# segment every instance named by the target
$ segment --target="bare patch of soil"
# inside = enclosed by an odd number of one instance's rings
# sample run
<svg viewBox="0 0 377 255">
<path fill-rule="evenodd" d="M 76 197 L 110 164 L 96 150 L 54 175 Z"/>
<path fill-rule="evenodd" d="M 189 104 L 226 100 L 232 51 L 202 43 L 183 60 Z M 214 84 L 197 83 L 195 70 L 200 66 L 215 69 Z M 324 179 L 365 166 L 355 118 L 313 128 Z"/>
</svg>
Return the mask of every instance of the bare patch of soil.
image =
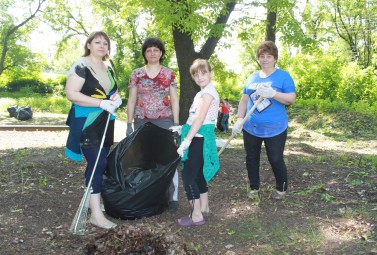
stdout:
<svg viewBox="0 0 377 255">
<path fill-rule="evenodd" d="M 173 250 L 178 254 L 351 254 L 377 254 L 376 247 L 377 236 L 376 231 L 377 211 L 376 194 L 377 175 L 376 168 L 367 157 L 377 156 L 376 139 L 362 144 L 342 142 L 332 143 L 330 139 L 309 131 L 300 130 L 298 126 L 292 125 L 286 149 L 286 159 L 289 170 L 289 192 L 283 201 L 272 200 L 271 196 L 274 190 L 274 178 L 265 154 L 262 152 L 261 169 L 261 201 L 258 206 L 252 204 L 246 196 L 248 188 L 244 153 L 241 140 L 237 139 L 232 142 L 233 148 L 225 150 L 221 157 L 221 170 L 213 181 L 209 184 L 211 213 L 208 221 L 204 226 L 181 229 L 175 222 L 177 218 L 189 213 L 189 207 L 180 182 L 180 206 L 177 213 L 165 212 L 157 216 L 131 221 L 113 220 L 120 226 L 112 232 L 87 225 L 88 234 L 84 236 L 71 235 L 68 230 L 84 192 L 83 179 L 84 164 L 73 163 L 64 157 L 64 148 L 67 132 L 28 132 L 0 131 L 0 254 L 88 254 L 94 243 L 107 250 L 105 254 L 132 254 L 127 252 L 121 253 L 107 253 L 123 244 L 128 247 L 135 245 L 130 238 L 138 235 L 144 239 L 158 236 L 166 249 L 166 254 Z M 134 254 L 159 254 L 143 252 Z"/>
</svg>

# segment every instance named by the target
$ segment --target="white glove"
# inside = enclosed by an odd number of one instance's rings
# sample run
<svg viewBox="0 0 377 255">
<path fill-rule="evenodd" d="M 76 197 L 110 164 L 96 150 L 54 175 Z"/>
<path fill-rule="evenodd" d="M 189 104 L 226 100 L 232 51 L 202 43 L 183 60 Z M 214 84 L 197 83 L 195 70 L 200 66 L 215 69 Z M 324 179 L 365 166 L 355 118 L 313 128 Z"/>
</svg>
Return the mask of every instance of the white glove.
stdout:
<svg viewBox="0 0 377 255">
<path fill-rule="evenodd" d="M 111 99 L 114 103 L 117 109 L 118 108 L 121 106 L 122 102 L 122 100 L 118 93 L 114 93 L 111 97 Z"/>
<path fill-rule="evenodd" d="M 173 132 L 177 132 L 179 136 L 181 135 L 182 131 L 182 126 L 178 125 L 176 126 L 172 126 L 168 128 Z"/>
<path fill-rule="evenodd" d="M 232 134 L 235 136 L 241 133 L 242 131 L 243 125 L 241 125 L 242 120 L 243 120 L 242 118 L 238 118 L 236 122 L 233 126 L 232 130 Z"/>
<path fill-rule="evenodd" d="M 181 156 L 179 157 L 183 157 L 183 156 L 185 152 L 189 147 L 191 143 L 191 141 L 184 139 L 184 140 L 181 144 L 177 150 L 177 153 Z"/>
<path fill-rule="evenodd" d="M 264 98 L 271 98 L 275 96 L 276 92 L 271 86 L 264 84 L 259 86 L 258 86 L 256 90 L 256 94 L 257 94 Z"/>
<path fill-rule="evenodd" d="M 113 115 L 115 115 L 115 111 L 117 107 L 116 106 L 113 101 L 109 100 L 102 100 L 100 103 L 100 108 L 101 108 L 106 111 L 107 111 Z"/>
<path fill-rule="evenodd" d="M 133 131 L 132 123 L 127 123 L 127 125 L 126 136 L 131 135 L 129 134 L 133 133 L 134 129 Z"/>
</svg>

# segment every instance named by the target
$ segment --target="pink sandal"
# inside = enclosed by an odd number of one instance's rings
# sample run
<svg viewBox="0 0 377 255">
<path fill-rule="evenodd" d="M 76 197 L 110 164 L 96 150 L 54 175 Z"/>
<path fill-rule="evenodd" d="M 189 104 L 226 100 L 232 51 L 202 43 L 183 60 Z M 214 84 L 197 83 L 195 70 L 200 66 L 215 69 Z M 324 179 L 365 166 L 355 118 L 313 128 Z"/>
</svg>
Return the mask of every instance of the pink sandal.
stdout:
<svg viewBox="0 0 377 255">
<path fill-rule="evenodd" d="M 185 227 L 196 226 L 203 225 L 205 224 L 205 220 L 203 219 L 202 221 L 194 222 L 192 220 L 189 216 L 185 216 L 181 217 L 181 218 L 177 220 L 178 225 L 182 226 L 180 227 Z"/>
</svg>

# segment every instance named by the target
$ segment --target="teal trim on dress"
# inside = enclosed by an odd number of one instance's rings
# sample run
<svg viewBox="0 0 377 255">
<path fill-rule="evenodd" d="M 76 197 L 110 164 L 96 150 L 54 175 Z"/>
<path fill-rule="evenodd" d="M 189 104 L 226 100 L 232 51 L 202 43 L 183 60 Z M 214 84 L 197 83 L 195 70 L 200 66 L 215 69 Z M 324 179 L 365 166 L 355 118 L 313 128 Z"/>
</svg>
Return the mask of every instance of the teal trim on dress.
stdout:
<svg viewBox="0 0 377 255">
<path fill-rule="evenodd" d="M 107 69 L 107 73 L 109 78 L 110 78 L 111 83 L 110 87 L 110 91 L 114 88 L 115 84 L 115 80 L 113 76 L 111 74 L 110 69 Z"/>
<path fill-rule="evenodd" d="M 101 112 L 103 111 L 102 108 L 98 107 L 90 107 L 75 105 L 74 103 L 73 107 L 75 108 L 75 118 L 86 117 L 91 113 L 93 112 L 97 112 L 97 111 Z"/>
<path fill-rule="evenodd" d="M 82 162 L 82 154 L 79 154 L 75 153 L 67 148 L 66 147 L 65 153 L 67 157 L 75 161 Z"/>
<path fill-rule="evenodd" d="M 83 130 L 88 126 L 92 124 L 100 114 L 104 111 L 102 108 L 98 107 L 85 107 L 77 105 L 74 105 L 75 109 L 75 116 L 76 118 L 81 117 L 85 117 L 87 118 L 85 123 L 83 127 Z M 111 115 L 110 120 L 114 120 L 116 117 L 113 115 Z"/>
<path fill-rule="evenodd" d="M 84 130 L 94 122 L 103 111 L 104 110 L 102 110 L 98 111 L 89 113 L 84 124 L 83 129 Z"/>
<path fill-rule="evenodd" d="M 202 125 L 198 132 L 198 133 L 204 137 L 204 142 L 203 155 L 204 159 L 203 174 L 205 179 L 208 183 L 216 174 L 219 170 L 220 166 L 220 163 L 217 150 L 215 132 L 215 124 L 206 124 Z M 187 135 L 191 127 L 190 125 L 186 124 L 182 126 L 182 133 L 181 140 L 183 141 Z M 188 154 L 188 150 L 186 150 L 180 161 L 186 161 Z M 182 171 L 184 170 L 182 167 Z"/>
</svg>

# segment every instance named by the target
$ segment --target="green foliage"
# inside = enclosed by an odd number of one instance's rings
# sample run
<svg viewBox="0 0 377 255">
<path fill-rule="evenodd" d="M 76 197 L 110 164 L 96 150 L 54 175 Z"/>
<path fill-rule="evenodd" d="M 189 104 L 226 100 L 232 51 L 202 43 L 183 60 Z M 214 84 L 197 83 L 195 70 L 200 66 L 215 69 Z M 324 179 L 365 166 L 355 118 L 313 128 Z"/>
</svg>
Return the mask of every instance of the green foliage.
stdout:
<svg viewBox="0 0 377 255">
<path fill-rule="evenodd" d="M 21 92 L 20 95 L 26 95 L 29 93 L 34 94 L 32 93 L 43 94 L 53 94 L 59 96 L 66 96 L 64 91 L 66 80 L 66 76 L 49 73 L 42 73 L 41 77 L 37 76 L 26 76 L 29 78 L 17 79 L 13 79 L 10 77 L 8 82 L 4 85 L 0 86 L 0 90 L 4 92 Z M 5 82 L 8 79 L 4 79 Z"/>
<path fill-rule="evenodd" d="M 324 193 L 326 190 L 324 186 L 324 184 L 319 184 L 317 185 L 316 185 L 309 187 L 304 190 L 297 192 L 297 194 L 305 196 L 308 195 L 315 193 L 313 192 Z"/>
<path fill-rule="evenodd" d="M 305 99 L 305 105 L 318 109 L 321 108 L 330 112 L 335 112 L 345 108 L 352 109 L 356 112 L 375 112 L 376 108 L 375 103 L 377 99 L 377 86 L 376 88 L 377 79 L 373 68 L 369 67 L 364 69 L 355 63 L 339 59 L 331 54 L 327 55 L 320 52 L 315 52 L 311 55 L 305 54 L 299 54 L 293 57 L 288 61 L 286 56 L 284 59 L 284 64 L 296 83 L 297 95 L 299 99 Z M 325 101 L 318 101 L 320 99 Z"/>
<path fill-rule="evenodd" d="M 298 97 L 305 99 L 327 99 L 334 100 L 336 97 L 336 93 L 340 79 L 340 75 L 339 71 L 344 63 L 340 62 L 336 57 L 325 55 L 321 53 L 310 55 L 298 54 L 291 59 L 291 63 L 289 67 L 289 71 L 295 81 Z"/>
<path fill-rule="evenodd" d="M 47 185 L 47 176 L 41 176 L 39 179 L 39 187 L 41 188 L 45 188 Z"/>
<path fill-rule="evenodd" d="M 23 90 L 24 91 L 30 91 L 35 93 L 44 94 L 48 94 L 53 92 L 53 88 L 47 84 L 43 83 L 43 82 L 36 79 L 23 79 L 21 80 L 17 80 L 9 82 L 6 86 L 6 90 L 9 92 L 14 92 Z"/>
<path fill-rule="evenodd" d="M 79 38 L 70 38 L 69 42 L 66 40 L 62 40 L 62 41 L 58 43 L 58 47 L 53 59 L 49 65 L 48 64 L 49 70 L 50 70 L 54 72 L 63 74 L 67 72 L 69 69 L 79 57 L 83 55 L 83 42 L 80 41 Z"/>
<path fill-rule="evenodd" d="M 337 98 L 344 101 L 353 103 L 356 102 L 364 102 L 370 105 L 376 102 L 377 96 L 377 80 L 376 76 L 372 67 L 370 67 L 363 69 L 355 62 L 352 62 L 340 69 L 340 78 L 339 86 L 337 92 Z"/>
<path fill-rule="evenodd" d="M 325 194 L 321 194 L 321 200 L 325 202 L 331 202 L 334 198 L 334 197 L 327 193 L 323 193 Z"/>
<path fill-rule="evenodd" d="M 333 22 L 336 29 L 337 36 L 343 40 L 348 46 L 348 52 L 351 56 L 353 61 L 357 61 L 359 65 L 365 68 L 376 64 L 371 61 L 372 52 L 374 51 L 375 39 L 372 35 L 376 10 L 376 5 L 374 1 L 364 0 L 355 1 L 351 0 L 345 0 L 341 1 L 335 0 L 329 0 L 328 2 L 331 9 Z"/>
<path fill-rule="evenodd" d="M 214 70 L 214 75 L 213 80 L 216 85 L 217 91 L 222 99 L 227 98 L 231 101 L 238 101 L 241 95 L 242 85 L 242 81 L 239 81 L 239 76 L 232 71 L 228 71 L 226 66 L 224 62 L 220 61 L 217 56 L 218 55 L 213 55 L 210 60 L 212 69 Z"/>
<path fill-rule="evenodd" d="M 39 22 L 36 16 L 40 10 L 39 8 L 43 1 L 38 4 L 33 3 L 30 1 L 19 0 L 21 1 L 9 1 L 9 3 L 3 2 L 1 3 L 0 20 L 0 51 L 2 56 L 0 59 L 0 77 L 5 72 L 14 72 L 14 68 L 17 72 L 21 71 L 36 72 L 40 71 L 40 62 L 43 61 L 43 57 L 32 52 L 29 47 L 26 46 L 30 39 L 29 35 L 34 31 Z"/>
<path fill-rule="evenodd" d="M 241 49 L 244 51 L 240 55 L 240 61 L 244 67 L 241 75 L 244 82 L 248 78 L 246 77 L 256 70 L 260 69 L 256 57 L 256 50 L 260 43 L 264 40 L 264 36 L 263 32 L 265 29 L 265 24 L 261 22 L 255 24 L 251 23 L 251 25 L 248 20 L 242 19 L 240 22 L 240 27 L 238 33 L 238 38 L 241 43 Z"/>
<path fill-rule="evenodd" d="M 314 39 L 313 35 L 309 34 L 307 36 L 304 32 L 304 29 L 308 30 L 308 32 L 312 32 L 319 33 L 316 31 L 320 28 L 315 27 L 315 28 L 309 26 L 312 24 L 312 19 L 318 19 L 318 16 L 315 15 L 315 13 L 311 13 L 311 10 L 306 9 L 306 19 L 304 24 L 298 20 L 295 16 L 294 11 L 299 12 L 300 10 L 294 1 L 284 0 L 280 1 L 275 1 L 273 5 L 276 9 L 279 16 L 277 20 L 276 29 L 277 31 L 282 33 L 281 39 L 283 43 L 292 46 L 299 47 L 303 47 L 304 51 L 308 51 L 315 48 L 319 46 L 319 41 Z M 310 14 L 314 15 L 315 17 L 311 17 Z"/>
</svg>

